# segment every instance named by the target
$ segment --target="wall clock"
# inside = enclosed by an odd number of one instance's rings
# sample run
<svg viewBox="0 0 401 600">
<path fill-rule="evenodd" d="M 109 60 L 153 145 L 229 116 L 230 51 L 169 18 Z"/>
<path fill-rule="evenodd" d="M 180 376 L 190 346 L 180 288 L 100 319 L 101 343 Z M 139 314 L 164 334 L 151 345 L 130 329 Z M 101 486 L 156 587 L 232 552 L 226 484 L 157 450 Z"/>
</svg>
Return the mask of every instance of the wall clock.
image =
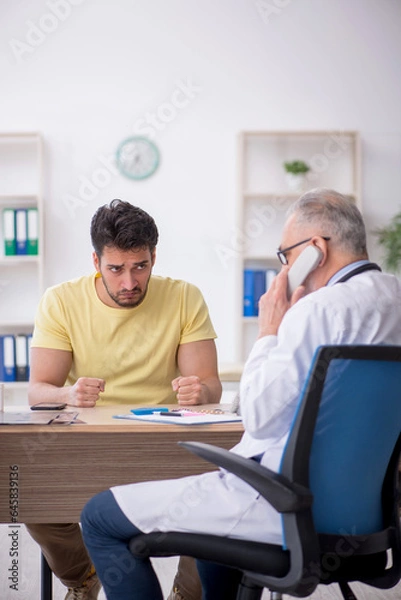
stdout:
<svg viewBox="0 0 401 600">
<path fill-rule="evenodd" d="M 158 148 L 152 141 L 145 137 L 137 136 L 132 136 L 122 141 L 116 152 L 116 158 L 117 166 L 120 172 L 127 177 L 136 180 L 144 179 L 150 177 L 156 170 L 160 161 L 160 156 Z"/>
</svg>

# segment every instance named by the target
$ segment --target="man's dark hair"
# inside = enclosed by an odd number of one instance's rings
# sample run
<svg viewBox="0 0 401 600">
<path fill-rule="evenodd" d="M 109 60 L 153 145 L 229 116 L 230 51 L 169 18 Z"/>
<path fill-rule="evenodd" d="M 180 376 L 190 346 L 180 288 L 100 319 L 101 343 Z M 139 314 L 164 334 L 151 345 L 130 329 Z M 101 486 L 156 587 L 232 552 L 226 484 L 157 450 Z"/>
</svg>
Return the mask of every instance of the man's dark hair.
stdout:
<svg viewBox="0 0 401 600">
<path fill-rule="evenodd" d="M 114 199 L 107 205 L 99 207 L 92 219 L 90 229 L 92 244 L 95 251 L 99 258 L 102 255 L 104 247 L 115 247 L 121 250 L 126 251 L 148 248 L 152 252 L 156 246 L 158 239 L 158 230 L 153 218 L 143 210 L 119 199 Z"/>
</svg>

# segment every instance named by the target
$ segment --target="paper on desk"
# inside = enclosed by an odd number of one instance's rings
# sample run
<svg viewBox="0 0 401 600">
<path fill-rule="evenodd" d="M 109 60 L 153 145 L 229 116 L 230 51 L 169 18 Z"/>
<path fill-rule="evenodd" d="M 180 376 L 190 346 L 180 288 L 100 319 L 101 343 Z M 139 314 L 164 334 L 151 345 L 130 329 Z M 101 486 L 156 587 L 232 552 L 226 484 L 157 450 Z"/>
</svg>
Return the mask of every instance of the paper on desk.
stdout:
<svg viewBox="0 0 401 600">
<path fill-rule="evenodd" d="M 187 414 L 180 416 L 161 416 L 160 414 L 140 415 L 135 415 L 131 413 L 130 414 L 114 415 L 113 418 L 144 421 L 149 422 L 156 422 L 166 424 L 191 425 L 198 425 L 231 422 L 241 422 L 241 417 L 233 413 L 221 413 L 217 414 L 209 413 L 211 414 L 193 415 Z"/>
<path fill-rule="evenodd" d="M 0 413 L 0 425 L 37 425 L 64 424 L 69 425 L 75 422 L 83 423 L 77 420 L 78 412 L 68 411 L 46 411 L 30 412 L 24 411 L 26 412 L 8 412 Z"/>
</svg>

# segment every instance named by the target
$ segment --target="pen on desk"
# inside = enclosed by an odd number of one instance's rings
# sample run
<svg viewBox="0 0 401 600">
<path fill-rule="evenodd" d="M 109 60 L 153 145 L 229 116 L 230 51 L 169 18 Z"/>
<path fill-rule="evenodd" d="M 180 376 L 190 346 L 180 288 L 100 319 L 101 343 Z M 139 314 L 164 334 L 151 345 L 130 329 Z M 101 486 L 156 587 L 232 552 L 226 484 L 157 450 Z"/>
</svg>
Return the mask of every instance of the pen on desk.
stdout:
<svg viewBox="0 0 401 600">
<path fill-rule="evenodd" d="M 182 414 L 178 412 L 162 412 L 161 411 L 160 416 L 167 417 L 182 417 Z"/>
</svg>

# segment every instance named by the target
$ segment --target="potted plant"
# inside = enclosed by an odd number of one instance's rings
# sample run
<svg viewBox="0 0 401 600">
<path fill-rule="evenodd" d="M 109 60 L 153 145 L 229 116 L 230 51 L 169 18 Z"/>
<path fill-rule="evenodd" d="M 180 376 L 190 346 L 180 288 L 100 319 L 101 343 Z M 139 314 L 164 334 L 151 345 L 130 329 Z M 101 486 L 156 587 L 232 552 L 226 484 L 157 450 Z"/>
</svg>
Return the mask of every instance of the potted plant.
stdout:
<svg viewBox="0 0 401 600">
<path fill-rule="evenodd" d="M 310 169 L 308 164 L 302 160 L 295 160 L 293 161 L 284 162 L 284 166 L 286 173 L 286 178 L 289 189 L 295 192 L 300 191 L 303 189 L 306 174 Z"/>
<path fill-rule="evenodd" d="M 379 245 L 383 247 L 384 251 L 383 266 L 389 271 L 395 273 L 401 271 L 401 211 L 394 215 L 387 226 L 374 230 L 373 233 L 377 236 Z"/>
</svg>

